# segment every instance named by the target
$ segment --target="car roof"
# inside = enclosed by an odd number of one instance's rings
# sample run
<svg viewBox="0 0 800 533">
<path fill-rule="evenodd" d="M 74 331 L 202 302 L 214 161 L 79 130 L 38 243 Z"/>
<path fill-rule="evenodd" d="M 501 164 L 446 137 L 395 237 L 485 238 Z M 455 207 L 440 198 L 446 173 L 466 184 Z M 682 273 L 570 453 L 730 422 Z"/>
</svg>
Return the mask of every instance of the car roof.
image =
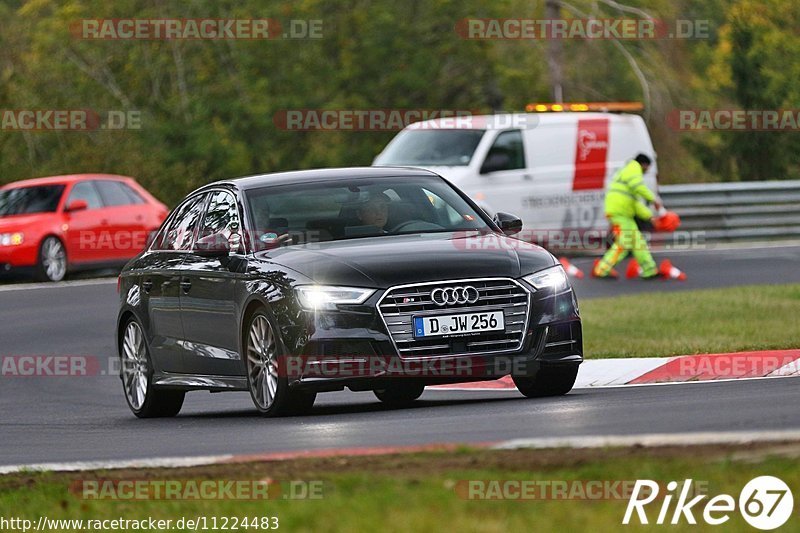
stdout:
<svg viewBox="0 0 800 533">
<path fill-rule="evenodd" d="M 126 176 L 108 174 L 75 174 L 71 175 L 67 175 L 43 177 L 23 180 L 13 182 L 3 185 L 3 188 L 12 188 L 43 185 L 64 184 L 69 184 L 86 180 L 132 180 L 134 179 Z"/>
<path fill-rule="evenodd" d="M 339 179 L 360 178 L 417 177 L 439 177 L 438 175 L 425 169 L 410 167 L 349 167 L 291 171 L 257 175 L 213 182 L 201 188 L 196 192 L 223 185 L 233 186 L 241 190 L 259 188 L 265 186 L 334 181 Z"/>
</svg>

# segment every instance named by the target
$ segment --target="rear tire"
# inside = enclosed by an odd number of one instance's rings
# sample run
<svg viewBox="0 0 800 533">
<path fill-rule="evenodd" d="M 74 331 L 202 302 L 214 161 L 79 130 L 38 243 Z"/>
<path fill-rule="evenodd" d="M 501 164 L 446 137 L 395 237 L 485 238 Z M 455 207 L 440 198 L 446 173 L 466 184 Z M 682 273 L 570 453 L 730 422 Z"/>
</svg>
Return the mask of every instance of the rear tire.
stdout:
<svg viewBox="0 0 800 533">
<path fill-rule="evenodd" d="M 60 239 L 54 236 L 48 236 L 40 243 L 38 258 L 35 272 L 37 280 L 44 281 L 55 282 L 62 281 L 66 275 L 67 267 L 67 255 L 63 244 Z"/>
<path fill-rule="evenodd" d="M 140 418 L 174 417 L 180 412 L 185 398 L 185 391 L 166 390 L 154 388 L 152 384 L 153 367 L 149 355 L 149 350 L 140 325 L 135 318 L 130 316 L 123 329 L 123 335 L 120 341 L 121 375 L 126 401 L 134 415 Z"/>
<path fill-rule="evenodd" d="M 425 386 L 421 384 L 412 384 L 392 383 L 384 388 L 374 390 L 375 396 L 382 402 L 387 405 L 394 407 L 403 407 L 411 404 L 423 394 Z"/>
<path fill-rule="evenodd" d="M 571 391 L 573 387 L 577 377 L 579 365 L 571 364 L 543 366 L 537 371 L 536 376 L 511 376 L 520 393 L 529 398 L 535 398 L 559 396 L 564 395 Z"/>
</svg>

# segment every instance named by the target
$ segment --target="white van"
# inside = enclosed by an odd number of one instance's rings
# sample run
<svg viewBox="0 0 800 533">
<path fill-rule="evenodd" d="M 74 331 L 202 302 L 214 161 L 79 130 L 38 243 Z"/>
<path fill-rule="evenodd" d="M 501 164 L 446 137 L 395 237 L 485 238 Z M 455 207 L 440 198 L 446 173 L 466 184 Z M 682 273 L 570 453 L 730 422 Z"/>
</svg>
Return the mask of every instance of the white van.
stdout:
<svg viewBox="0 0 800 533">
<path fill-rule="evenodd" d="M 373 166 L 409 166 L 426 168 L 440 174 L 466 193 L 491 215 L 499 211 L 515 214 L 523 219 L 526 231 L 520 238 L 537 242 L 553 249 L 594 247 L 604 236 L 608 226 L 603 207 L 605 186 L 617 171 L 640 152 L 648 155 L 654 162 L 645 177 L 646 184 L 655 192 L 657 171 L 654 149 L 645 123 L 639 115 L 602 112 L 549 112 L 441 118 L 412 124 L 399 133 L 374 160 Z"/>
</svg>

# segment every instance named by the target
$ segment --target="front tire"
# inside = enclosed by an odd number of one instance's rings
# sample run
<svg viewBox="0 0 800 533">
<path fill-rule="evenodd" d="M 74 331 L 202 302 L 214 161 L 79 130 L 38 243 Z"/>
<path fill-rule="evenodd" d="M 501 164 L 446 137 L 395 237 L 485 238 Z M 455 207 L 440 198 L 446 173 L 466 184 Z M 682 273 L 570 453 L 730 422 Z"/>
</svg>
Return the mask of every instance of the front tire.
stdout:
<svg viewBox="0 0 800 533">
<path fill-rule="evenodd" d="M 67 267 L 67 257 L 65 248 L 61 240 L 54 236 L 48 236 L 40 243 L 36 273 L 37 280 L 55 282 L 62 281 L 66 275 Z"/>
<path fill-rule="evenodd" d="M 141 327 L 135 318 L 130 317 L 125 325 L 120 345 L 121 369 L 121 377 L 126 400 L 131 410 L 137 417 L 142 418 L 175 417 L 182 408 L 185 397 L 185 391 L 163 390 L 152 387 L 153 368 L 149 355 L 149 351 Z"/>
<path fill-rule="evenodd" d="M 251 398 L 260 415 L 267 417 L 304 414 L 311 410 L 317 394 L 290 390 L 287 377 L 280 367 L 284 364 L 284 350 L 272 322 L 263 309 L 254 313 L 250 319 L 245 342 L 245 352 L 248 386 Z"/>
<path fill-rule="evenodd" d="M 529 398 L 535 398 L 559 396 L 565 395 L 572 390 L 578 374 L 579 365 L 571 364 L 565 364 L 561 365 L 542 366 L 534 376 L 511 376 L 518 390 L 525 396 Z"/>
</svg>

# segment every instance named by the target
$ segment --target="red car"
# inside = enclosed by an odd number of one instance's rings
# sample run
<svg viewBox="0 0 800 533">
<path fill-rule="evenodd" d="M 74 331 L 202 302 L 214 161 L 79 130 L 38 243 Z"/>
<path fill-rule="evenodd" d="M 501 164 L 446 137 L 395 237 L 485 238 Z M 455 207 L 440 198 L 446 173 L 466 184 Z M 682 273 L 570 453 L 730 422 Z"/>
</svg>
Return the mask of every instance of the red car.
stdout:
<svg viewBox="0 0 800 533">
<path fill-rule="evenodd" d="M 32 270 L 38 279 L 49 281 L 61 281 L 68 271 L 124 264 L 143 249 L 151 232 L 158 229 L 168 213 L 167 207 L 155 198 L 132 178 L 120 176 L 99 174 L 81 174 L 24 180 L 0 187 L 0 273 L 15 270 Z"/>
</svg>

